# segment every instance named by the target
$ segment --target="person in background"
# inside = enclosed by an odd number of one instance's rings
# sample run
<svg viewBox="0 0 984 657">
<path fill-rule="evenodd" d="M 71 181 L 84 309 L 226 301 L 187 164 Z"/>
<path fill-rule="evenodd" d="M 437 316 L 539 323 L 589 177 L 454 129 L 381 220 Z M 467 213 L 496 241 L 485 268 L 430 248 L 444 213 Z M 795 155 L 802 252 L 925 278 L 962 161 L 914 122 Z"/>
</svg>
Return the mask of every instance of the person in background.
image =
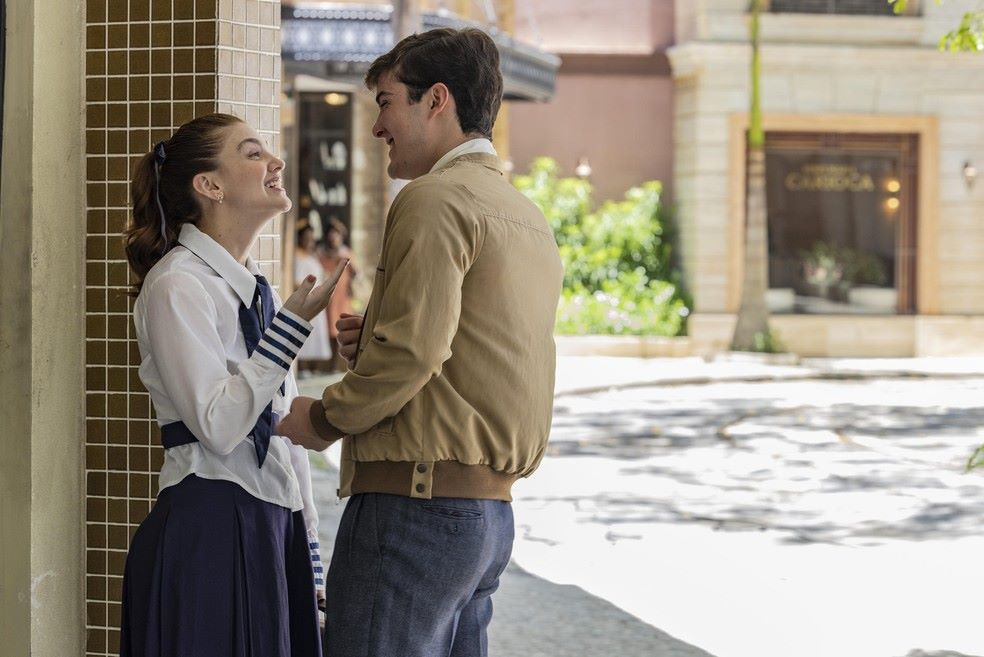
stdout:
<svg viewBox="0 0 984 657">
<path fill-rule="evenodd" d="M 354 264 L 351 251 L 346 244 L 348 233 L 346 226 L 336 218 L 330 218 L 325 235 L 326 246 L 321 253 L 321 262 L 326 271 L 334 271 L 340 262 L 347 261 L 348 265 L 343 272 L 326 312 L 329 333 L 333 355 L 333 369 L 342 370 L 346 369 L 346 361 L 338 352 L 338 329 L 336 325 L 340 318 L 353 316 L 353 281 L 359 272 Z"/>
<path fill-rule="evenodd" d="M 319 317 L 313 324 L 311 334 L 298 354 L 298 369 L 303 372 L 314 372 L 331 369 L 332 349 L 330 342 L 329 328 L 326 317 Z M 295 285 L 299 285 L 307 276 L 314 276 L 318 282 L 325 278 L 325 270 L 318 255 L 313 228 L 304 221 L 298 228 L 294 261 L 294 277 Z M 333 271 L 340 261 L 335 262 L 329 271 Z M 338 285 L 334 295 L 343 287 Z"/>
</svg>

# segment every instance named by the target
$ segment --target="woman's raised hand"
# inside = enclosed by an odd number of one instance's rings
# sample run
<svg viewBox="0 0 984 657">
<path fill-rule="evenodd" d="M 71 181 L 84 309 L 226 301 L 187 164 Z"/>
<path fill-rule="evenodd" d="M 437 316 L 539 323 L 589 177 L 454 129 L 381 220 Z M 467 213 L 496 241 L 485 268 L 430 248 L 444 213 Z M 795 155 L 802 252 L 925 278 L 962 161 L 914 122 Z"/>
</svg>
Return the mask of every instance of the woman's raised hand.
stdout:
<svg viewBox="0 0 984 657">
<path fill-rule="evenodd" d="M 323 283 L 315 287 L 315 276 L 307 276 L 284 303 L 283 307 L 310 322 L 315 317 L 326 308 L 329 302 L 341 275 L 349 261 L 342 260 L 328 279 Z"/>
</svg>

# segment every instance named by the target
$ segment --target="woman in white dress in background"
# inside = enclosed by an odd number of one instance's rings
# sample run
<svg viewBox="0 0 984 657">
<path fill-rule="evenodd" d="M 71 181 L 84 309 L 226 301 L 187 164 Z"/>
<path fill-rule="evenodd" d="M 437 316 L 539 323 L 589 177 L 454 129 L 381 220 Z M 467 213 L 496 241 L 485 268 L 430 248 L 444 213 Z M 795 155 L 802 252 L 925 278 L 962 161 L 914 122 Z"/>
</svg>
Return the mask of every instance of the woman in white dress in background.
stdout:
<svg viewBox="0 0 984 657">
<path fill-rule="evenodd" d="M 323 315 L 315 319 L 311 333 L 298 354 L 298 366 L 301 372 L 330 370 L 332 353 L 330 343 L 328 320 Z M 305 222 L 301 224 L 297 234 L 297 247 L 294 259 L 294 280 L 296 286 L 308 276 L 314 276 L 319 283 L 325 280 L 326 275 L 323 267 L 316 253 L 316 245 L 313 228 Z"/>
</svg>

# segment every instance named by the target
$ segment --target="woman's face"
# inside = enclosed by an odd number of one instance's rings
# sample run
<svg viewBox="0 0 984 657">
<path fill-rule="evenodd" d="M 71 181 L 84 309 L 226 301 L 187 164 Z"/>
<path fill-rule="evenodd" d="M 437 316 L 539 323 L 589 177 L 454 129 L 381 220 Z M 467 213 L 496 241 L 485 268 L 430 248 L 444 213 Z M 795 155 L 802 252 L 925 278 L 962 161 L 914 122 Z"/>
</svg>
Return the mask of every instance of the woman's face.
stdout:
<svg viewBox="0 0 984 657">
<path fill-rule="evenodd" d="M 219 157 L 220 165 L 216 172 L 218 183 L 223 192 L 223 203 L 239 215 L 250 214 L 261 215 L 261 219 L 268 219 L 278 214 L 289 211 L 292 204 L 285 191 L 283 176 L 285 162 L 269 151 L 264 141 L 251 126 L 245 123 L 239 123 L 228 127 Z"/>
<path fill-rule="evenodd" d="M 299 238 L 299 246 L 306 251 L 312 251 L 315 245 L 314 234 L 312 229 L 309 228 L 302 231 Z"/>
</svg>

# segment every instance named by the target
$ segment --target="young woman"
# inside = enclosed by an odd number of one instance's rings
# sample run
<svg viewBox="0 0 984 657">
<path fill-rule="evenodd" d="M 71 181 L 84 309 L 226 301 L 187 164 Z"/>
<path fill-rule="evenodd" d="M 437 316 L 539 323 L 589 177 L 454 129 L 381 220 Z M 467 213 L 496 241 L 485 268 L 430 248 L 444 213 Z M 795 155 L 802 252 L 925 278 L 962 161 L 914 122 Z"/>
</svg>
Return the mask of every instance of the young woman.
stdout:
<svg viewBox="0 0 984 657">
<path fill-rule="evenodd" d="M 306 452 L 270 432 L 297 392 L 288 367 L 311 330 L 311 322 L 326 307 L 343 265 L 320 287 L 307 277 L 282 306 L 249 254 L 264 225 L 292 205 L 283 188 L 283 161 L 268 151 L 254 129 L 234 116 L 215 114 L 192 120 L 138 161 L 131 187 L 133 215 L 125 246 L 138 290 L 133 317 L 141 355 L 140 376 L 153 401 L 165 451 L 157 502 L 133 537 L 124 575 L 120 654 L 126 657 L 240 657 L 264 655 L 316 657 L 321 656 L 316 598 L 323 586 L 317 538 L 317 525 Z"/>
</svg>

